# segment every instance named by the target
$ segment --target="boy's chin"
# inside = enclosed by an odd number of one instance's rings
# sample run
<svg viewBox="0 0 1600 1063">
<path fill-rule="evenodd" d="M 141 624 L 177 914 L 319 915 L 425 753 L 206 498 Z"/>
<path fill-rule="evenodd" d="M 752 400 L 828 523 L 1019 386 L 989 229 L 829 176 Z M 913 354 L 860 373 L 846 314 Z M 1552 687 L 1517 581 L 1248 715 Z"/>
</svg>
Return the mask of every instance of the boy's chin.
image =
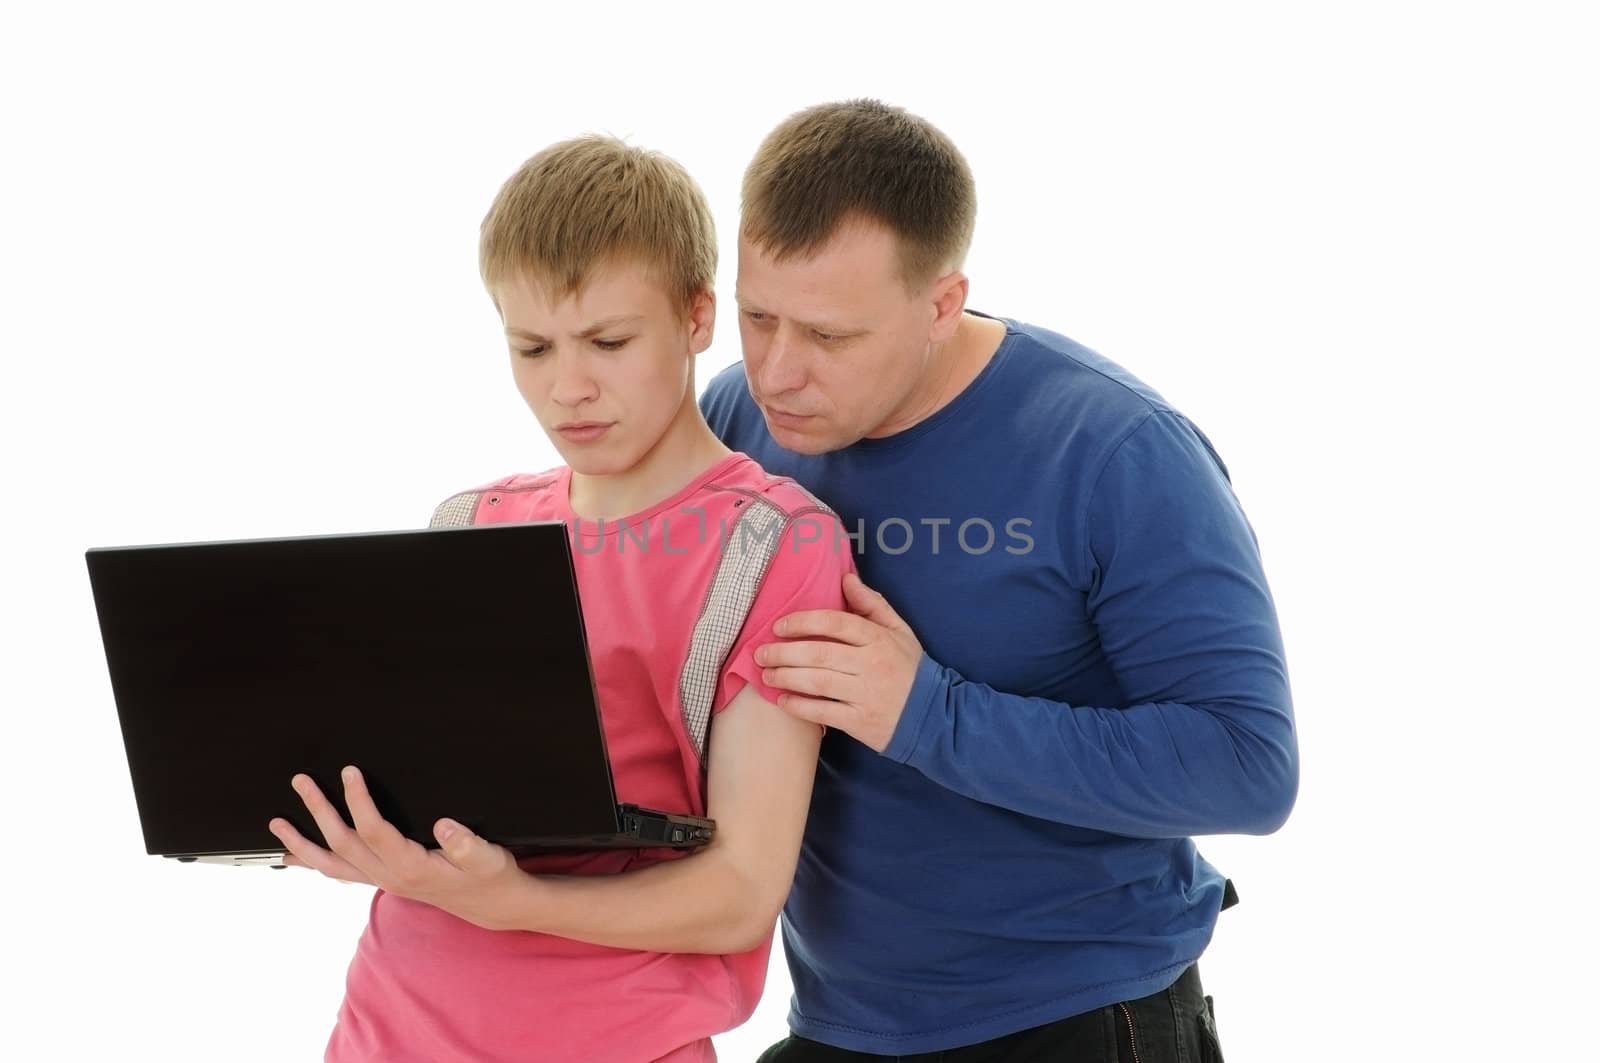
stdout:
<svg viewBox="0 0 1600 1063">
<path fill-rule="evenodd" d="M 633 456 L 614 453 L 601 453 L 592 448 L 569 446 L 558 447 L 558 452 L 575 474 L 592 477 L 612 476 L 627 471 L 637 463 Z"/>
</svg>

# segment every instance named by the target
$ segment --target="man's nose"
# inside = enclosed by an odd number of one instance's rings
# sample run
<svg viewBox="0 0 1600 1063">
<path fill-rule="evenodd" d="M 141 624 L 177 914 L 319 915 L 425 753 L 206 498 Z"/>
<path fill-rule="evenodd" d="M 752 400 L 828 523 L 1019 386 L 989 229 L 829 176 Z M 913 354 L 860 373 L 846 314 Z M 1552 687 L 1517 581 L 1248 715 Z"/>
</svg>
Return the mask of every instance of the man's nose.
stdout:
<svg viewBox="0 0 1600 1063">
<path fill-rule="evenodd" d="M 807 379 L 802 346 L 792 332 L 780 327 L 773 334 L 767 346 L 758 377 L 758 384 L 763 394 L 778 394 L 795 391 L 802 387 Z"/>
</svg>

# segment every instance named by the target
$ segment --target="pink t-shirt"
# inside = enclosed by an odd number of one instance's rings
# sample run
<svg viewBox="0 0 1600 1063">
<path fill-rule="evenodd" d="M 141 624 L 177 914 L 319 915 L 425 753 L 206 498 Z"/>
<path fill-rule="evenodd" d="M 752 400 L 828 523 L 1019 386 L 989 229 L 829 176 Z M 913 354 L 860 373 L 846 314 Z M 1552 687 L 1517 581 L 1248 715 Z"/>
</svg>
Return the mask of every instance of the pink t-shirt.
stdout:
<svg viewBox="0 0 1600 1063">
<path fill-rule="evenodd" d="M 841 577 L 853 568 L 851 545 L 833 515 L 791 481 L 768 476 L 751 458 L 735 453 L 709 468 L 681 491 L 641 514 L 602 524 L 575 516 L 568 503 L 570 469 L 511 477 L 447 501 L 439 510 L 476 524 L 556 519 L 568 525 L 605 736 L 619 801 L 667 812 L 706 813 L 704 752 L 709 721 L 748 683 L 774 702 L 778 693 L 763 684 L 752 656 L 779 616 L 798 609 L 843 608 Z M 639 1063 L 682 1051 L 690 1058 L 712 1058 L 706 1038 L 747 1020 L 764 985 L 771 938 L 750 952 L 727 956 L 619 950 L 531 932 L 484 930 L 431 906 L 378 891 L 348 974 L 346 995 L 325 1056 L 330 1062 L 569 1061 Z M 521 862 L 527 871 L 567 874 L 612 874 L 687 855 L 660 849 L 541 855 Z M 742 628 L 717 622 L 740 593 L 752 603 Z"/>
</svg>

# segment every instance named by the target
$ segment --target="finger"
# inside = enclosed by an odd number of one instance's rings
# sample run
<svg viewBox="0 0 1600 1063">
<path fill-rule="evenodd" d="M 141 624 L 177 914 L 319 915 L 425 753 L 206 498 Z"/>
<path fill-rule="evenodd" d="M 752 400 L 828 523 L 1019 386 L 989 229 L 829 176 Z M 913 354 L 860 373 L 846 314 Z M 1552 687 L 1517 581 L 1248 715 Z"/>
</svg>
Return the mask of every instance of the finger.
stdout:
<svg viewBox="0 0 1600 1063">
<path fill-rule="evenodd" d="M 292 786 L 301 798 L 323 835 L 327 848 L 361 870 L 366 877 L 373 878 L 373 857 L 363 841 L 346 823 L 313 780 L 308 775 L 298 774 L 292 781 Z"/>
<path fill-rule="evenodd" d="M 296 867 L 316 871 L 307 864 L 291 854 L 286 854 L 282 862 L 282 867 Z M 330 879 L 345 885 L 356 884 L 373 885 L 373 883 L 356 880 L 336 878 Z"/>
<path fill-rule="evenodd" d="M 358 869 L 337 855 L 317 845 L 306 838 L 287 820 L 275 817 L 269 824 L 269 829 L 286 847 L 285 865 L 305 867 L 342 881 L 373 885 L 372 881 Z"/>
<path fill-rule="evenodd" d="M 763 670 L 762 679 L 767 686 L 784 691 L 830 699 L 837 701 L 848 700 L 845 696 L 850 688 L 850 678 L 837 672 L 822 669 L 781 667 Z"/>
<path fill-rule="evenodd" d="M 425 852 L 422 847 L 408 838 L 384 818 L 377 808 L 365 783 L 364 776 L 355 766 L 346 766 L 341 773 L 346 800 L 356 832 L 374 854 L 386 863 L 393 863 L 398 860 Z"/>
<path fill-rule="evenodd" d="M 842 730 L 846 707 L 839 702 L 823 699 L 817 699 L 787 693 L 780 696 L 776 703 L 777 707 L 795 718 L 823 726 Z"/>
<path fill-rule="evenodd" d="M 769 643 L 759 648 L 755 655 L 756 662 L 763 667 L 800 667 L 819 668 L 854 676 L 862 674 L 864 669 L 858 648 L 837 642 L 798 641 Z"/>
<path fill-rule="evenodd" d="M 847 605 L 857 614 L 880 625 L 896 630 L 910 632 L 910 628 L 889 604 L 886 598 L 879 592 L 867 586 L 855 572 L 849 572 L 843 579 L 842 587 Z"/>
<path fill-rule="evenodd" d="M 445 817 L 435 824 L 434 835 L 440 844 L 440 852 L 451 865 L 465 873 L 485 877 L 503 871 L 510 856 L 509 851 L 482 838 L 458 822 Z"/>
<path fill-rule="evenodd" d="M 791 613 L 779 619 L 774 626 L 775 633 L 785 638 L 823 637 L 851 645 L 866 645 L 877 628 L 871 621 L 855 614 L 836 610 L 808 610 Z"/>
</svg>

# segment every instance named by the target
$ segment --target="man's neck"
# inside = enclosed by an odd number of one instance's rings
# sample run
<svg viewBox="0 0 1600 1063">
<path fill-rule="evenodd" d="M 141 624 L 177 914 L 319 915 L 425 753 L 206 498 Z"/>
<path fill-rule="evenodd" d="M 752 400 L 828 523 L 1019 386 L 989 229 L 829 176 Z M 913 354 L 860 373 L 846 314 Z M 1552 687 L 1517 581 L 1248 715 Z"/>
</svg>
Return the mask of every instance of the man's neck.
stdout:
<svg viewBox="0 0 1600 1063">
<path fill-rule="evenodd" d="M 875 438 L 891 436 L 915 426 L 950 404 L 982 373 L 994 356 L 1005 336 L 1004 322 L 964 312 L 953 336 L 930 354 L 925 387 L 918 389 L 918 394 L 880 428 L 869 435 Z"/>
<path fill-rule="evenodd" d="M 964 312 L 950 345 L 957 348 L 950 360 L 951 369 L 937 408 L 943 408 L 966 390 L 988 365 L 998 350 L 1006 335 L 1006 326 L 1001 321 Z"/>
</svg>

